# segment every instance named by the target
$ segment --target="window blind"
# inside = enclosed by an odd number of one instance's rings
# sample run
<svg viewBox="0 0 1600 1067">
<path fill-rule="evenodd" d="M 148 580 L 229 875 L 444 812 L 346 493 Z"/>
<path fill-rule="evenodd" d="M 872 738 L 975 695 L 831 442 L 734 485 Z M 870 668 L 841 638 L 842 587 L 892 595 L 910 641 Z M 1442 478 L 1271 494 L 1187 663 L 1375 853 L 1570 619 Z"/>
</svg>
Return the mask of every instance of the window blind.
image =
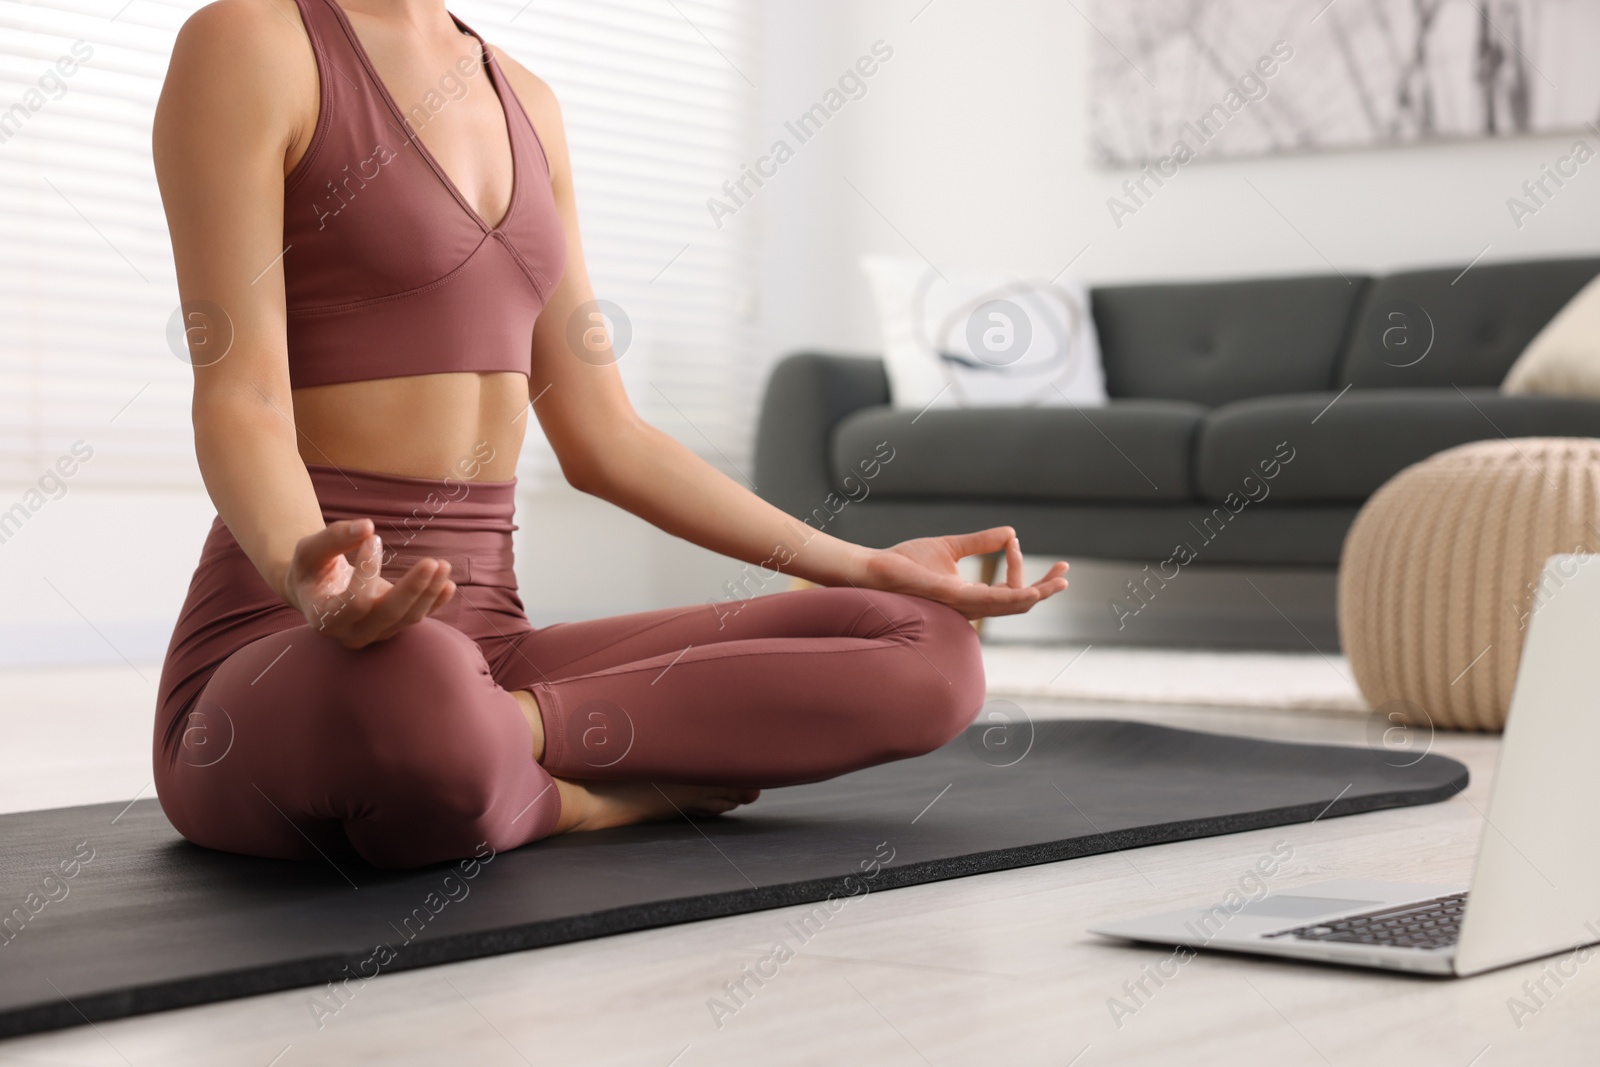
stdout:
<svg viewBox="0 0 1600 1067">
<path fill-rule="evenodd" d="M 0 481 L 31 483 L 83 440 L 93 457 L 77 466 L 74 482 L 161 486 L 198 484 L 188 412 L 191 373 L 168 340 L 178 296 L 149 144 L 152 115 L 177 29 L 200 3 L 184 0 L 59 0 L 49 5 L 0 0 L 0 430 Z M 754 284 L 759 228 L 750 219 L 716 229 L 704 204 L 751 154 L 759 103 L 750 68 L 757 51 L 756 6 L 732 0 L 474 0 L 449 6 L 463 21 L 551 84 L 562 102 L 578 190 L 580 218 L 597 298 L 624 309 L 633 340 L 618 364 L 634 402 L 647 417 L 723 468 L 747 469 L 756 392 Z M 535 485 L 558 476 L 552 455 L 533 424 L 520 473 Z"/>
</svg>

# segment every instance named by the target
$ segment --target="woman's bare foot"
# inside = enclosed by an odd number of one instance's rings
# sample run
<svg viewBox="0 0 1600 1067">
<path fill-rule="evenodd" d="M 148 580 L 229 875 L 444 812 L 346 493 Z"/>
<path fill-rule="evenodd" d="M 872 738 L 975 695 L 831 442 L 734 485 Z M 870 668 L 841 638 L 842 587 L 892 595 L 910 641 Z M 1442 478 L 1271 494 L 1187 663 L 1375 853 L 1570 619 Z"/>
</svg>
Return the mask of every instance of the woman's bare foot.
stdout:
<svg viewBox="0 0 1600 1067">
<path fill-rule="evenodd" d="M 589 780 L 581 781 L 553 778 L 561 797 L 562 807 L 555 833 L 583 830 L 595 830 L 687 815 L 692 816 L 715 816 L 756 800 L 761 793 L 758 789 L 720 786 L 658 785 L 650 783 Z M 526 690 L 512 691 L 532 732 L 532 755 L 535 762 L 542 761 L 545 748 L 545 735 L 541 712 L 534 697 Z"/>
<path fill-rule="evenodd" d="M 678 817 L 719 815 L 758 799 L 760 789 L 723 786 L 659 785 L 651 783 L 586 780 L 580 781 L 554 778 L 563 806 L 554 833 L 602 829 Z"/>
</svg>

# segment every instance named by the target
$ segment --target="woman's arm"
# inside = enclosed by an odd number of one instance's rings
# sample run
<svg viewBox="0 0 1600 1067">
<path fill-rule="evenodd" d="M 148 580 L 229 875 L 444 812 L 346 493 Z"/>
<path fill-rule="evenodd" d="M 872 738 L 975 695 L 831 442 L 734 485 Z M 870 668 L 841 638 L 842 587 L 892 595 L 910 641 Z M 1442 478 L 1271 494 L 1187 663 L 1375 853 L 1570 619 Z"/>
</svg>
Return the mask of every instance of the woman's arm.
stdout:
<svg viewBox="0 0 1600 1067">
<path fill-rule="evenodd" d="M 539 132 L 549 158 L 555 199 L 565 224 L 568 250 L 564 276 L 535 327 L 530 392 L 536 414 L 570 484 L 628 510 L 669 533 L 737 559 L 827 585 L 849 585 L 911 593 L 946 603 L 972 617 L 1022 612 L 1066 586 L 1065 563 L 1055 563 L 1045 577 L 1030 586 L 1022 583 L 1021 551 L 1012 529 L 1003 527 L 955 537 L 921 539 L 878 551 L 840 540 L 792 518 L 712 467 L 671 437 L 644 422 L 630 404 L 615 364 L 586 349 L 582 358 L 570 348 L 568 323 L 593 299 L 579 232 L 570 162 L 559 106 L 548 86 L 500 52 L 496 54 Z M 955 565 L 964 556 L 1006 551 L 1008 564 L 1006 583 L 994 586 L 962 580 Z"/>
<path fill-rule="evenodd" d="M 194 365 L 193 418 L 197 456 L 205 485 L 222 519 L 272 589 L 331 636 L 354 647 L 384 638 L 449 598 L 448 565 L 432 563 L 392 587 L 377 576 L 379 546 L 370 521 L 326 525 L 297 444 L 288 371 L 282 240 L 285 161 L 311 137 L 305 116 L 316 116 L 317 74 L 309 43 L 296 24 L 269 0 L 221 0 L 194 13 L 179 33 L 154 120 L 153 154 L 171 239 Z M 346 552 L 357 552 L 357 568 L 344 559 Z"/>
</svg>

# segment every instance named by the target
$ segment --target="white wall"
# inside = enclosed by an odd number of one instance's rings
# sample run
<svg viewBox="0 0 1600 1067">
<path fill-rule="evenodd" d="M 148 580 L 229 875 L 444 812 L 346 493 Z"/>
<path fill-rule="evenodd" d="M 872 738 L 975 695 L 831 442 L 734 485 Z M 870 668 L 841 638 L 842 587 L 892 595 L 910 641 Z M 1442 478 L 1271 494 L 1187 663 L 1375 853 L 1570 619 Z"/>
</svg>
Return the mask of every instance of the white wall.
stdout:
<svg viewBox="0 0 1600 1067">
<path fill-rule="evenodd" d="M 1267 275 L 1301 272 L 1375 272 L 1416 265 L 1465 264 L 1489 246 L 1483 261 L 1600 252 L 1600 167 L 1587 167 L 1519 231 L 1505 201 L 1572 144 L 1570 135 L 1225 161 L 1202 158 L 1184 168 L 1136 215 L 1115 226 L 1105 203 L 1135 171 L 1099 169 L 1088 161 L 1089 62 L 1094 4 L 1039 0 L 904 0 L 872 4 L 771 0 L 775 34 L 817 7 L 816 24 L 782 42 L 781 66 L 765 84 L 777 115 L 787 117 L 810 105 L 846 65 L 881 38 L 896 50 L 861 100 L 850 103 L 761 193 L 773 218 L 765 292 L 768 348 L 776 353 L 810 345 L 870 351 L 876 330 L 856 264 L 861 253 L 924 254 L 940 265 L 1053 276 L 1088 246 L 1070 273 L 1091 282 Z M 1291 62 L 1276 76 L 1280 83 L 1297 75 Z"/>
<path fill-rule="evenodd" d="M 181 490 L 119 490 L 70 483 L 65 495 L 47 502 L 0 545 L 0 666 L 79 662 L 120 662 L 123 656 L 143 665 L 161 658 L 214 512 L 203 492 Z M 0 511 L 10 507 L 24 492 L 21 486 L 0 485 Z"/>
</svg>

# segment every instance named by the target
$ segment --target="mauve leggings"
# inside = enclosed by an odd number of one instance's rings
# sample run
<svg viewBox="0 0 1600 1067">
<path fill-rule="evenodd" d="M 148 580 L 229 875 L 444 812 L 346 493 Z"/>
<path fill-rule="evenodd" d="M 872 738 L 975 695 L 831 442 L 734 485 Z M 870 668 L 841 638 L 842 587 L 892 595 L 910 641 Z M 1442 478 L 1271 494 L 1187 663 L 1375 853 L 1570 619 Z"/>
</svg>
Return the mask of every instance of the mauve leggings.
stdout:
<svg viewBox="0 0 1600 1067">
<path fill-rule="evenodd" d="M 208 847 L 260 856 L 311 859 L 342 835 L 365 859 L 380 866 L 409 867 L 466 857 L 485 842 L 499 852 L 542 838 L 556 826 L 561 802 L 551 777 L 773 787 L 819 780 L 882 762 L 914 756 L 946 744 L 975 718 L 984 697 L 977 636 L 958 612 L 921 598 L 850 588 L 813 589 L 534 629 L 525 617 L 511 568 L 513 482 L 438 481 L 312 466 L 311 474 L 327 520 L 372 517 L 385 544 L 385 576 L 393 579 L 421 555 L 451 559 L 458 594 L 442 611 L 383 642 L 352 651 L 320 633 L 272 594 L 219 518 L 208 537 L 163 668 L 154 747 L 156 790 L 170 822 L 189 840 Z M 530 728 L 510 690 L 531 690 L 542 711 L 547 743 L 542 765 L 532 760 Z"/>
</svg>

